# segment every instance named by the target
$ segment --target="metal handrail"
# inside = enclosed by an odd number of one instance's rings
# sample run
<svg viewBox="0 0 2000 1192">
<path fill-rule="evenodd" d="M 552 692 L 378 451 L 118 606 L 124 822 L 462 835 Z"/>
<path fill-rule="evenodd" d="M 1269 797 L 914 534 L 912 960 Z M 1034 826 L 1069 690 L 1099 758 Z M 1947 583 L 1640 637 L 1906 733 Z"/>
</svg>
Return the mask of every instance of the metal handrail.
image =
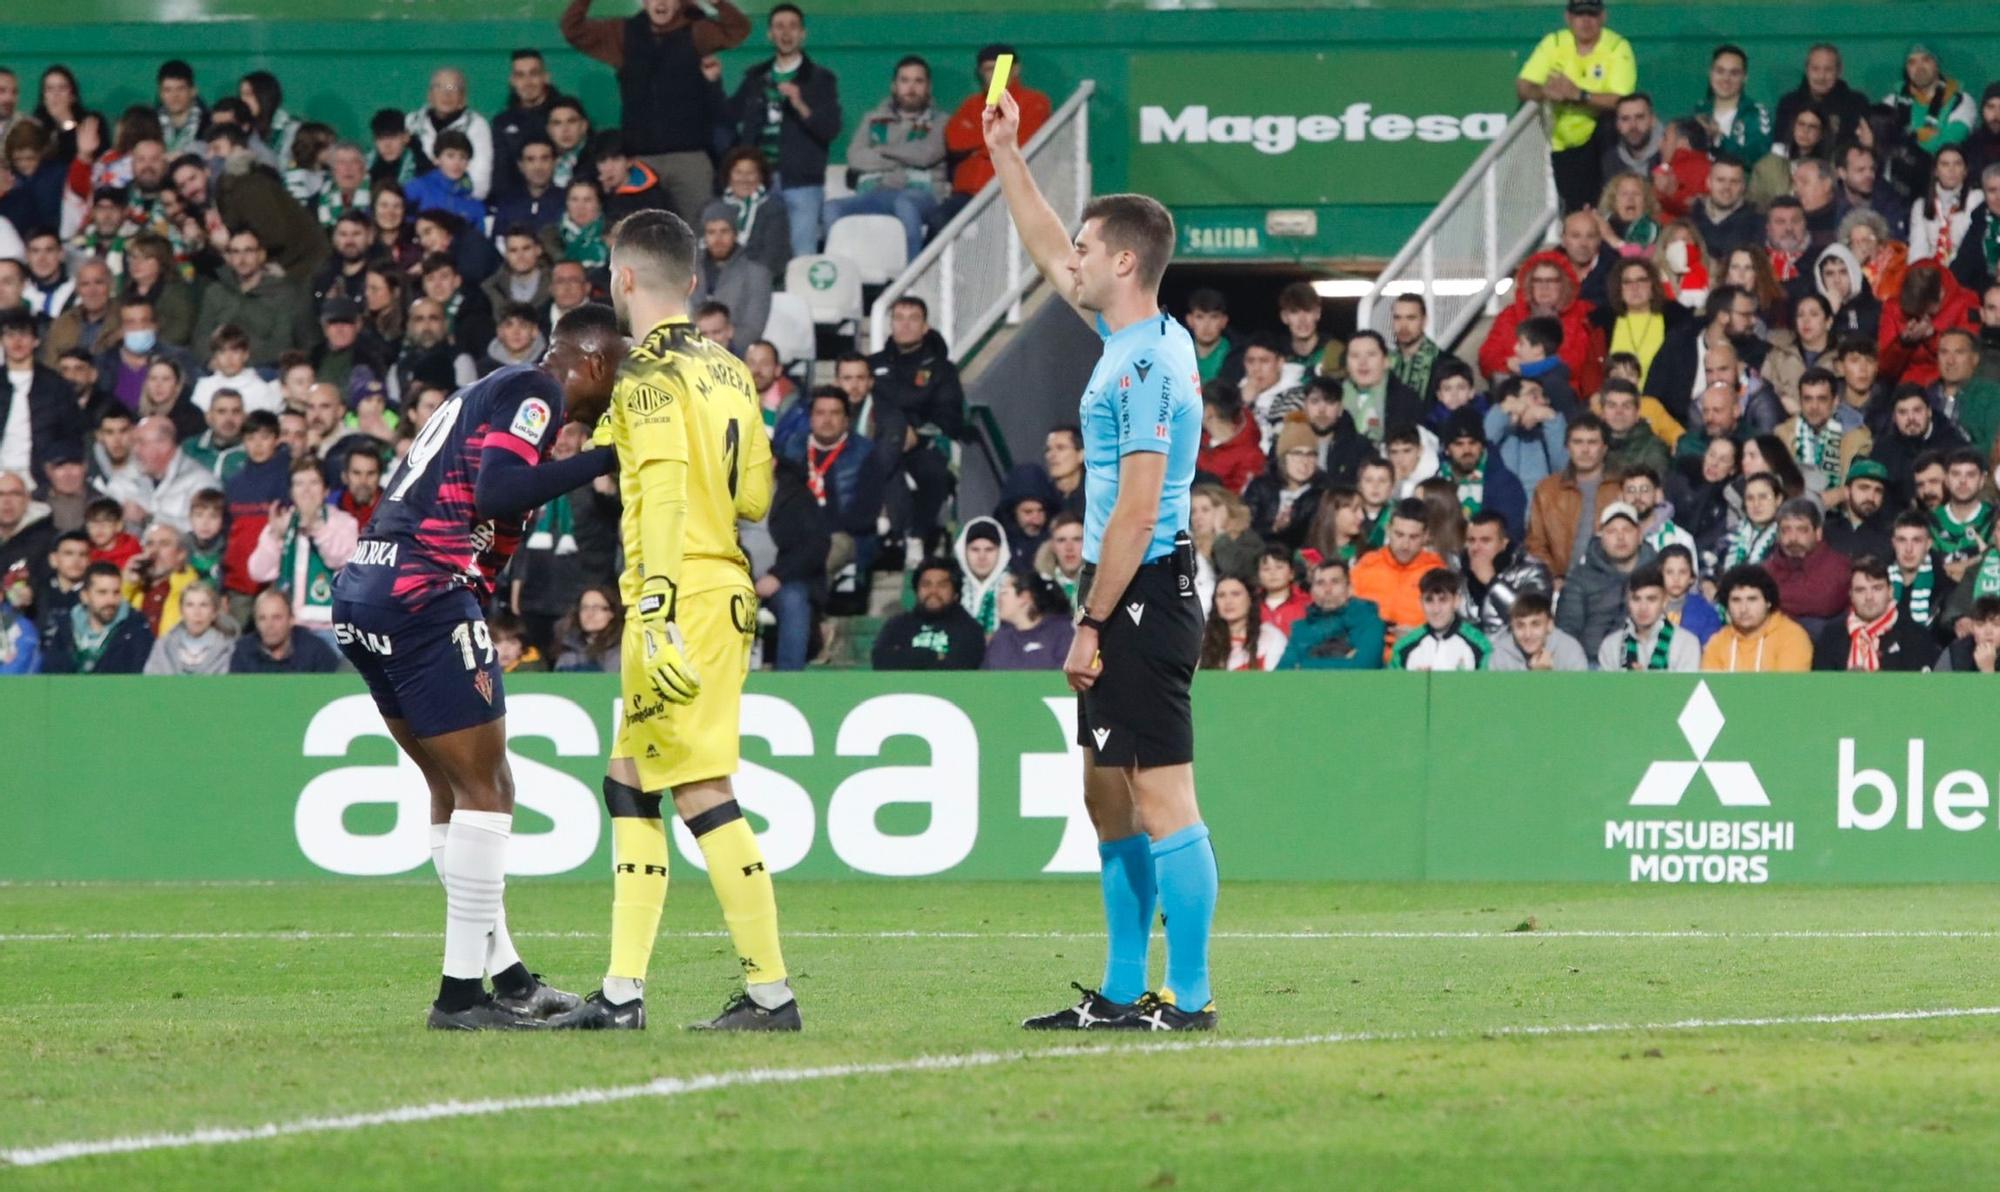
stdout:
<svg viewBox="0 0 2000 1192">
<path fill-rule="evenodd" d="M 955 280 L 956 250 L 963 234 L 1000 200 L 998 181 L 989 182 L 948 225 L 935 234 L 922 252 L 881 292 L 870 308 L 869 350 L 879 351 L 888 341 L 890 311 L 895 302 L 935 270 L 948 282 Z M 977 342 L 1002 317 L 1018 319 L 1018 302 L 1038 275 L 1023 259 L 1024 251 L 1011 219 L 1007 219 L 1007 275 L 999 297 L 961 324 L 954 285 L 942 284 L 930 319 L 955 352 Z M 1065 222 L 1079 214 L 1090 197 L 1087 109 L 1095 88 L 1094 81 L 1085 79 L 1028 143 L 1023 152 L 1032 174 L 1051 142 L 1076 124 L 1072 164 L 1076 176 L 1073 195 L 1048 194 L 1059 215 L 1069 210 Z"/>
<path fill-rule="evenodd" d="M 1430 333 L 1439 343 L 1450 345 L 1492 305 L 1513 266 L 1538 244 L 1560 210 L 1551 172 L 1545 168 L 1541 206 L 1526 230 L 1504 246 L 1500 245 L 1498 164 L 1525 137 L 1538 134 L 1546 153 L 1548 128 L 1540 104 L 1523 104 L 1495 141 L 1480 154 L 1380 274 L 1359 303 L 1358 324 L 1372 327 L 1380 300 L 1397 294 L 1415 292 L 1424 295 L 1429 313 Z M 1476 189 L 1482 209 L 1479 277 L 1461 280 L 1479 282 L 1474 301 L 1466 302 L 1441 328 L 1437 323 L 1438 280 L 1435 257 L 1438 235 L 1448 221 L 1466 209 Z M 1521 201 L 1523 196 L 1508 195 L 1510 201 Z"/>
</svg>

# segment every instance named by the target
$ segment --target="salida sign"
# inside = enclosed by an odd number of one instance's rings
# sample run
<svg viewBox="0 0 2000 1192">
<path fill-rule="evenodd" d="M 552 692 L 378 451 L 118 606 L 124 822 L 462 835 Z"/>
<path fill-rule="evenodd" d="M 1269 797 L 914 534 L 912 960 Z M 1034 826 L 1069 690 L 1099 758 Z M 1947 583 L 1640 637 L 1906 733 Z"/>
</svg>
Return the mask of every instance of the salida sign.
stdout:
<svg viewBox="0 0 2000 1192">
<path fill-rule="evenodd" d="M 1510 92 L 1517 59 L 1511 52 L 1486 50 L 1413 50 L 1402 52 L 1311 52 L 1135 55 L 1132 60 L 1132 187 L 1174 206 L 1233 205 L 1434 204 L 1485 146 L 1499 135 L 1517 107 Z"/>
</svg>

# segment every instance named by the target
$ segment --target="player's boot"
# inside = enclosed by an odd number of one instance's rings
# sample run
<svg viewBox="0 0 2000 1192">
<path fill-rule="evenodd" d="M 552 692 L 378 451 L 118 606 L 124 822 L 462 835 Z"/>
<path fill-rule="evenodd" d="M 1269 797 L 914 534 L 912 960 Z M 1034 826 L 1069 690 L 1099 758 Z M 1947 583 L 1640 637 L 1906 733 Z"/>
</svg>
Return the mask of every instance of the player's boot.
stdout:
<svg viewBox="0 0 2000 1192">
<path fill-rule="evenodd" d="M 578 995 L 557 989 L 545 983 L 539 974 L 531 974 L 533 985 L 527 991 L 517 994 L 502 994 L 496 991 L 493 1001 L 502 1006 L 538 1020 L 546 1020 L 577 1009 L 583 1002 Z"/>
<path fill-rule="evenodd" d="M 426 1025 L 433 1030 L 475 1031 L 480 1030 L 538 1030 L 543 1024 L 533 1017 L 489 997 L 461 1010 L 450 1012 L 445 1011 L 433 1004 L 428 1011 Z"/>
<path fill-rule="evenodd" d="M 1119 1029 L 1150 1031 L 1212 1031 L 1216 1028 L 1217 1014 L 1213 1002 L 1196 1011 L 1185 1011 L 1169 1000 L 1149 991 L 1142 994 L 1129 1018 L 1112 1025 Z"/>
<path fill-rule="evenodd" d="M 705 1022 L 689 1024 L 687 1029 L 699 1031 L 798 1031 L 802 1029 L 802 1020 L 795 998 L 774 1009 L 766 1009 L 758 1004 L 745 992 L 736 994 L 718 1016 Z"/>
<path fill-rule="evenodd" d="M 1104 1029 L 1121 1024 L 1136 1012 L 1137 1005 L 1116 1002 L 1106 998 L 1097 991 L 1073 982 L 1072 986 L 1081 996 L 1076 1004 L 1051 1013 L 1026 1019 L 1021 1023 L 1025 1030 L 1073 1030 Z"/>
<path fill-rule="evenodd" d="M 601 990 L 590 994 L 575 1008 L 548 1019 L 545 1024 L 547 1028 L 559 1030 L 644 1030 L 647 1022 L 642 998 L 620 1004 L 608 1002 Z"/>
</svg>

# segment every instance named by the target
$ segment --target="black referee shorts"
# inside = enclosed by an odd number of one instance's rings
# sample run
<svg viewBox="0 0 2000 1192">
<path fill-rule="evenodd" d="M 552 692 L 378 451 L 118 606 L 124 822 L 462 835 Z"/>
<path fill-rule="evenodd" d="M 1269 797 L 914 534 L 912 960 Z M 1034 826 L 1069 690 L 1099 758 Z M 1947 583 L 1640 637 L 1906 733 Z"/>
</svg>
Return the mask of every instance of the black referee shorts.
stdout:
<svg viewBox="0 0 2000 1192">
<path fill-rule="evenodd" d="M 1095 751 L 1097 764 L 1114 767 L 1150 767 L 1191 763 L 1194 757 L 1190 687 L 1199 658 L 1204 625 L 1200 602 L 1195 590 L 1195 564 L 1192 543 L 1184 533 L 1170 555 L 1141 566 L 1099 634 L 1101 672 L 1092 687 L 1078 696 L 1077 744 Z M 1086 566 L 1079 588 L 1079 603 L 1087 599 L 1095 578 L 1095 567 Z"/>
</svg>

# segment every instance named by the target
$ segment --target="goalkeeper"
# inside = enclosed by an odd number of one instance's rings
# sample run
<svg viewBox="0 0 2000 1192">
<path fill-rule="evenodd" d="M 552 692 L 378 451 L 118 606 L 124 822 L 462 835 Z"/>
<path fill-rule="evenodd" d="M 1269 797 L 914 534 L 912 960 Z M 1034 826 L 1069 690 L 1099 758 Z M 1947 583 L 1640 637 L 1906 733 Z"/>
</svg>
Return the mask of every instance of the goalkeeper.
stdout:
<svg viewBox="0 0 2000 1192">
<path fill-rule="evenodd" d="M 753 380 L 725 345 L 706 340 L 687 320 L 697 241 L 686 223 L 670 213 L 650 209 L 620 221 L 610 239 L 611 288 L 617 315 L 633 329 L 635 343 L 616 377 L 607 429 L 619 456 L 624 570 L 620 592 L 627 611 L 621 670 L 621 722 L 603 788 L 613 830 L 614 890 L 611 957 L 603 988 L 549 1026 L 576 1029 L 644 1029 L 643 989 L 668 885 L 668 844 L 661 804 L 666 793 L 701 849 L 745 977 L 746 988 L 700 1030 L 798 1030 L 801 1021 L 780 951 L 774 890 L 757 840 L 733 795 L 730 776 L 738 769 L 740 699 L 757 620 L 752 583 L 736 534 L 737 520 L 763 518 L 772 496 L 772 457 Z"/>
</svg>

